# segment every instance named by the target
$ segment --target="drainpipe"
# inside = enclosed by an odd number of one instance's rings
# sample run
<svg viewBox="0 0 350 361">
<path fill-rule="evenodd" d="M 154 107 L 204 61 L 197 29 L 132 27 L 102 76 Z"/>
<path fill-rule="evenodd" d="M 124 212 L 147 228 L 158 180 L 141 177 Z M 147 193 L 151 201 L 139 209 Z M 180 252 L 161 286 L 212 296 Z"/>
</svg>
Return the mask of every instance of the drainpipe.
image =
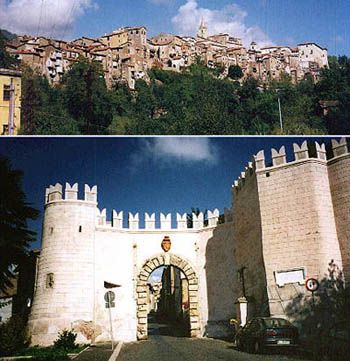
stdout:
<svg viewBox="0 0 350 361">
<path fill-rule="evenodd" d="M 10 91 L 9 113 L 9 135 L 13 135 L 14 123 L 14 114 L 15 108 L 14 110 L 15 96 L 15 90 L 13 80 L 13 78 L 11 78 Z"/>
</svg>

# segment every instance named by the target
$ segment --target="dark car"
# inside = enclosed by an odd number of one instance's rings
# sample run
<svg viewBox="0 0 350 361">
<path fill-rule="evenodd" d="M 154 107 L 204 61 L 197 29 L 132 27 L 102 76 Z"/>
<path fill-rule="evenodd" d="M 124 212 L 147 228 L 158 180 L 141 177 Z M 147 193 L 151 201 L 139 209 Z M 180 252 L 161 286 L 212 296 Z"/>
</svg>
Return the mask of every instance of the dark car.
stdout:
<svg viewBox="0 0 350 361">
<path fill-rule="evenodd" d="M 288 321 L 282 318 L 260 317 L 258 318 L 254 318 L 247 323 L 243 328 L 238 331 L 235 338 L 236 346 L 239 348 L 252 353 L 262 353 L 269 347 L 298 347 L 298 329 Z"/>
<path fill-rule="evenodd" d="M 345 321 L 340 321 L 335 324 L 329 329 L 322 334 L 318 339 L 314 349 L 315 359 L 319 361 L 345 361 L 350 360 L 350 320 L 343 320 Z"/>
</svg>

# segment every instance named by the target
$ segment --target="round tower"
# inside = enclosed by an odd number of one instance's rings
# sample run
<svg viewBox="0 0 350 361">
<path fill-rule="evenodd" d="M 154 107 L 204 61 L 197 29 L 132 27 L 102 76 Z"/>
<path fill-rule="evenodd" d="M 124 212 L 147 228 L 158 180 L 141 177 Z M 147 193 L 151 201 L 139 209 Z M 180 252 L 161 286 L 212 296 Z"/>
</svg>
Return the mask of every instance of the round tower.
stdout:
<svg viewBox="0 0 350 361">
<path fill-rule="evenodd" d="M 62 187 L 59 183 L 46 189 L 46 196 L 43 226 L 42 245 L 38 267 L 33 303 L 28 323 L 32 344 L 49 345 L 57 338 L 59 332 L 64 329 L 73 330 L 78 334 L 77 342 L 89 342 L 93 336 L 94 292 L 94 244 L 97 202 L 97 186 L 91 188 L 85 184 L 84 200 L 78 200 L 78 184 L 71 186 L 66 182 L 65 197 L 62 197 Z"/>
</svg>

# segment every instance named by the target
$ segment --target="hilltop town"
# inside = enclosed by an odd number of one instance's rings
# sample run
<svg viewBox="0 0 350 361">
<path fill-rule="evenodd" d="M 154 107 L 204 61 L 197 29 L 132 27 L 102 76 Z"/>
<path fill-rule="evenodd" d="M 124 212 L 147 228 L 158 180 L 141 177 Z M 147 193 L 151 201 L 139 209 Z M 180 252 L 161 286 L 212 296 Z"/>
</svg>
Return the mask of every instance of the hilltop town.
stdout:
<svg viewBox="0 0 350 361">
<path fill-rule="evenodd" d="M 80 56 L 99 62 L 105 73 L 106 84 L 109 88 L 117 81 L 126 82 L 130 89 L 134 89 L 136 79 L 148 80 L 147 70 L 154 68 L 177 71 L 178 72 L 196 62 L 199 57 L 208 67 L 221 69 L 222 74 L 227 74 L 230 65 L 238 65 L 242 70 L 243 74 L 242 81 L 250 76 L 255 78 L 264 84 L 271 79 L 277 79 L 284 73 L 290 76 L 293 83 L 300 81 L 308 73 L 317 81 L 322 67 L 328 67 L 327 50 L 314 43 L 308 42 L 299 44 L 295 47 L 283 46 L 267 46 L 259 48 L 257 42 L 252 42 L 248 48 L 243 46 L 242 39 L 224 33 L 209 35 L 203 18 L 196 36 L 180 36 L 162 33 L 154 37 L 148 39 L 146 26 L 124 27 L 95 39 L 86 37 L 82 37 L 72 41 L 67 41 L 42 37 L 17 36 L 11 43 L 6 44 L 7 51 L 21 61 L 48 78 L 51 84 L 58 83 L 63 75 Z"/>
</svg>

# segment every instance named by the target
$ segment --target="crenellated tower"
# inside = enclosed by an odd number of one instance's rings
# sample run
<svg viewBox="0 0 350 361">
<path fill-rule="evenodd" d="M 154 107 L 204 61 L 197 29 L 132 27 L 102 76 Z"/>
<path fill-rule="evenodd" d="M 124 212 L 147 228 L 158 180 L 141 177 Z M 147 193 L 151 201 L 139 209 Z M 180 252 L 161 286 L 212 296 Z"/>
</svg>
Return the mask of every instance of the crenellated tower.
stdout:
<svg viewBox="0 0 350 361">
<path fill-rule="evenodd" d="M 63 198 L 62 185 L 57 184 L 46 189 L 42 244 L 33 304 L 29 320 L 29 327 L 32 337 L 32 344 L 50 345 L 57 337 L 57 333 L 63 329 L 72 329 L 76 320 L 83 320 L 89 322 L 93 322 L 94 284 L 94 234 L 97 205 L 97 186 L 91 187 L 85 185 L 84 200 L 78 200 L 78 184 L 71 186 L 67 182 Z"/>
</svg>

